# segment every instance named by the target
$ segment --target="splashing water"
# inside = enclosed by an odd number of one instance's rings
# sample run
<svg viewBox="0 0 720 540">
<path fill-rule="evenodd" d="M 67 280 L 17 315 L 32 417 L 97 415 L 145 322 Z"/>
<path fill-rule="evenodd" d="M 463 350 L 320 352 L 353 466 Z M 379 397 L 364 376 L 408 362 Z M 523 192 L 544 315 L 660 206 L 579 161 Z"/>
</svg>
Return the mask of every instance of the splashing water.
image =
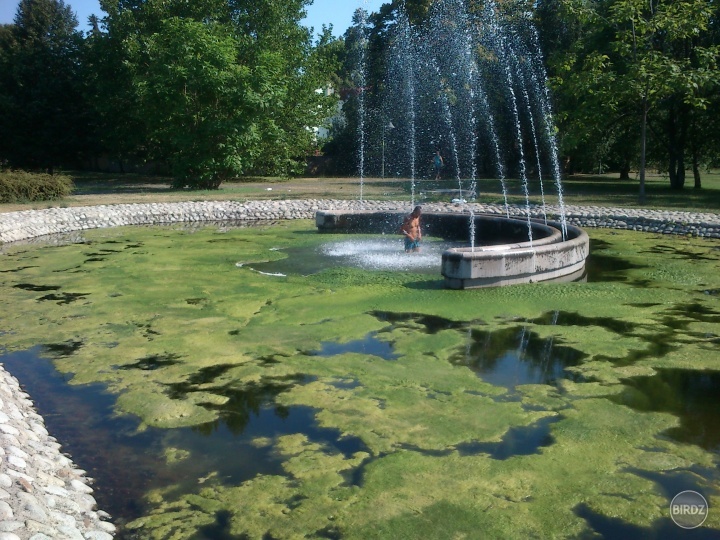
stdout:
<svg viewBox="0 0 720 540">
<path fill-rule="evenodd" d="M 416 180 L 426 178 L 431 169 L 430 157 L 440 145 L 447 154 L 447 167 L 457 181 L 458 193 L 455 199 L 465 212 L 475 215 L 463 197 L 479 193 L 478 176 L 485 173 L 500 182 L 506 217 L 511 217 L 512 183 L 506 178 L 510 173 L 517 178 L 524 203 L 522 214 L 527 217 L 529 242 L 532 246 L 532 217 L 535 211 L 531 199 L 537 195 L 539 200 L 538 209 L 547 222 L 548 208 L 543 178 L 552 174 L 557 191 L 563 237 L 567 235 L 556 137 L 538 34 L 532 23 L 532 11 L 518 12 L 510 5 L 492 0 L 487 1 L 482 10 L 469 11 L 464 0 L 438 0 L 432 3 L 426 22 L 414 25 L 402 6 L 393 24 L 388 25 L 387 76 L 373 93 L 386 117 L 390 115 L 394 129 L 387 133 L 394 175 L 409 177 L 411 206 L 416 204 Z M 367 143 L 365 126 L 362 122 L 361 155 Z M 383 127 L 383 169 L 386 131 Z M 532 174 L 528 169 L 527 159 L 532 159 Z M 427 163 L 427 168 L 418 168 L 418 164 Z M 470 182 L 469 191 L 463 181 Z"/>
<path fill-rule="evenodd" d="M 367 239 L 356 239 L 325 244 L 320 251 L 326 256 L 336 258 L 355 267 L 371 270 L 385 270 L 416 271 L 431 270 L 437 273 L 443 251 L 452 245 L 446 242 L 422 242 L 421 252 L 404 254 L 403 238 L 391 238 Z"/>
<path fill-rule="evenodd" d="M 358 93 L 358 126 L 359 148 L 358 164 L 360 181 L 359 201 L 363 202 L 364 192 L 365 164 L 365 149 L 366 145 L 365 134 L 365 126 L 366 114 L 365 107 L 366 73 L 367 68 L 366 63 L 368 40 L 366 35 L 367 15 L 367 11 L 363 9 L 358 10 L 359 15 L 358 22 L 356 29 L 358 33 L 358 65 L 353 77 Z"/>
</svg>

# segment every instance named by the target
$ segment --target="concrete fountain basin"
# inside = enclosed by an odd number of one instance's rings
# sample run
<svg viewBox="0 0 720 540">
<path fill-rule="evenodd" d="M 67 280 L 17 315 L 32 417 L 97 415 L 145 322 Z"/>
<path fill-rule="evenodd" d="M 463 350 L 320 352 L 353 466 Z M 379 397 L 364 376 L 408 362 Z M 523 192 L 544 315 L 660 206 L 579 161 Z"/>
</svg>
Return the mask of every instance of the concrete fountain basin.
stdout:
<svg viewBox="0 0 720 540">
<path fill-rule="evenodd" d="M 441 253 L 440 270 L 447 288 L 460 289 L 501 286 L 548 281 L 574 281 L 582 278 L 589 253 L 589 238 L 583 229 L 567 224 L 564 239 L 562 224 L 552 221 L 519 219 L 486 214 L 435 212 L 423 212 L 423 235 L 439 237 L 446 240 L 467 241 L 469 246 L 449 249 Z M 355 210 L 351 211 L 317 211 L 316 225 L 319 232 L 381 234 L 397 234 L 405 212 Z"/>
</svg>

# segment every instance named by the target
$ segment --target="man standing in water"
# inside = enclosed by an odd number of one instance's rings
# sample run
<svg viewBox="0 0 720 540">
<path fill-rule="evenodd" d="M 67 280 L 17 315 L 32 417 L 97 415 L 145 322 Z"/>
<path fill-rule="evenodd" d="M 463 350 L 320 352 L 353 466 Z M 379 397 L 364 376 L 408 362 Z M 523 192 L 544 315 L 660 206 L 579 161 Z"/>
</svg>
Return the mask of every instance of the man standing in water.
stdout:
<svg viewBox="0 0 720 540">
<path fill-rule="evenodd" d="M 404 220 L 400 230 L 405 237 L 404 244 L 406 253 L 415 252 L 420 252 L 420 241 L 422 237 L 420 220 L 421 212 L 421 206 L 416 206 L 412 212 Z"/>
</svg>

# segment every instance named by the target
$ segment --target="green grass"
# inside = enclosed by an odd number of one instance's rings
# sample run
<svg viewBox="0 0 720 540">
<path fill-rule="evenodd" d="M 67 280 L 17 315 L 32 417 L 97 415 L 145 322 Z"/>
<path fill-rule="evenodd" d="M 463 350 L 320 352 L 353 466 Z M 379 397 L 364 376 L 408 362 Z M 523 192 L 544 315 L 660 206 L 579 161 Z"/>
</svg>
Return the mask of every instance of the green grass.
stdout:
<svg viewBox="0 0 720 540">
<path fill-rule="evenodd" d="M 569 205 L 586 206 L 637 207 L 691 211 L 720 212 L 720 170 L 703 173 L 701 189 L 695 189 L 693 179 L 689 177 L 683 190 L 671 190 L 668 178 L 655 174 L 649 175 L 646 179 L 646 201 L 644 205 L 639 205 L 639 180 L 634 177 L 629 180 L 620 180 L 617 174 L 597 175 L 576 175 L 563 179 L 562 184 L 564 202 Z M 494 179 L 486 180 L 478 181 L 480 193 L 479 202 L 504 204 L 503 191 L 500 181 Z M 522 205 L 526 202 L 521 182 L 516 179 L 506 179 L 506 188 L 509 203 Z M 557 203 L 557 191 L 553 182 L 545 181 L 544 186 L 546 204 L 553 204 Z M 542 197 L 536 180 L 530 180 L 530 199 L 532 204 L 542 204 Z M 451 188 L 458 184 L 454 181 L 444 180 L 428 189 Z"/>
<path fill-rule="evenodd" d="M 172 189 L 170 178 L 149 175 L 87 172 L 68 172 L 75 185 L 73 194 L 58 202 L 0 204 L 0 212 L 52 206 L 79 206 L 105 204 L 214 200 L 321 199 L 360 199 L 360 180 L 354 177 L 303 178 L 249 177 L 222 184 L 218 190 L 200 190 Z M 670 189 L 668 178 L 651 173 L 646 180 L 646 201 L 643 206 L 638 203 L 639 182 L 636 176 L 626 181 L 619 180 L 617 173 L 602 175 L 575 175 L 562 180 L 564 202 L 569 205 L 682 210 L 687 211 L 720 212 L 720 170 L 703 171 L 702 189 L 694 189 L 691 175 L 682 191 Z M 364 178 L 363 195 L 366 200 L 410 200 L 413 185 L 410 180 L 403 178 Z M 448 201 L 457 195 L 447 191 L 459 188 L 457 180 L 450 178 L 439 181 L 419 179 L 415 183 L 415 200 L 422 202 Z M 503 189 L 498 179 L 478 179 L 479 195 L 478 203 L 504 204 Z M 518 179 L 506 179 L 506 190 L 509 204 L 525 205 L 523 185 Z M 543 182 L 546 204 L 556 204 L 558 199 L 555 184 L 548 179 Z M 533 178 L 530 182 L 531 204 L 543 204 L 538 182 Z M 470 181 L 463 179 L 463 189 L 469 189 Z"/>
</svg>

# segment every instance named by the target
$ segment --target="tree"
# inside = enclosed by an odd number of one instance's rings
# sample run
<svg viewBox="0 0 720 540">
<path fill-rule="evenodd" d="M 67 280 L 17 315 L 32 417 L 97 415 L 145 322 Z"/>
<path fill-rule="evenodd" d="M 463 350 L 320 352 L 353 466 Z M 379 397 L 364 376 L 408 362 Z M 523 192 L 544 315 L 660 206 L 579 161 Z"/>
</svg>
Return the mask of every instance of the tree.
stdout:
<svg viewBox="0 0 720 540">
<path fill-rule="evenodd" d="M 568 134 L 564 141 L 566 146 L 583 141 L 599 146 L 615 139 L 627 148 L 637 147 L 640 155 L 640 200 L 644 200 L 645 151 L 659 147 L 646 144 L 647 126 L 656 138 L 664 138 L 663 150 L 647 157 L 668 169 L 671 187 L 680 188 L 684 185 L 685 160 L 688 149 L 688 133 L 693 115 L 707 107 L 719 81 L 717 71 L 718 47 L 703 41 L 702 37 L 709 31 L 712 14 L 712 0 L 690 0 L 679 2 L 664 0 L 604 0 L 590 3 L 580 0 L 558 0 L 561 18 L 572 21 L 572 25 L 581 29 L 575 42 L 569 49 L 555 55 L 552 60 L 555 90 L 561 105 L 561 121 Z M 637 145 L 627 145 L 628 137 L 638 126 Z"/>
<path fill-rule="evenodd" d="M 146 69 L 136 79 L 140 107 L 144 114 L 152 155 L 170 160 L 177 188 L 186 186 L 215 190 L 224 180 L 243 173 L 252 162 L 259 137 L 254 125 L 255 111 L 263 107 L 263 98 L 258 94 L 247 90 L 250 80 L 250 69 L 235 62 L 237 43 L 228 28 L 218 23 L 205 23 L 173 17 L 162 22 L 160 31 L 149 37 L 147 43 Z"/>
<path fill-rule="evenodd" d="M 61 164 L 76 164 L 84 151 L 89 137 L 83 87 L 82 46 L 82 34 L 76 30 L 77 21 L 70 8 L 60 0 L 21 0 L 13 25 L 4 31 L 0 39 L 2 70 L 0 77 L 0 142 L 0 158 L 7 159 L 12 166 L 48 169 L 51 173 L 54 167 Z"/>
<path fill-rule="evenodd" d="M 123 123 L 129 127 L 139 122 L 136 150 L 145 150 L 152 159 L 168 162 L 179 186 L 217 188 L 224 179 L 250 172 L 287 175 L 304 168 L 304 159 L 314 144 L 311 128 L 330 114 L 332 99 L 315 91 L 328 84 L 334 66 L 324 51 L 332 39 L 327 32 L 314 46 L 309 30 L 300 25 L 306 0 L 204 0 L 192 3 L 181 0 L 105 0 L 103 6 L 107 13 L 108 42 L 125 72 L 127 81 L 115 95 L 115 101 L 128 103 L 136 112 Z"/>
</svg>

